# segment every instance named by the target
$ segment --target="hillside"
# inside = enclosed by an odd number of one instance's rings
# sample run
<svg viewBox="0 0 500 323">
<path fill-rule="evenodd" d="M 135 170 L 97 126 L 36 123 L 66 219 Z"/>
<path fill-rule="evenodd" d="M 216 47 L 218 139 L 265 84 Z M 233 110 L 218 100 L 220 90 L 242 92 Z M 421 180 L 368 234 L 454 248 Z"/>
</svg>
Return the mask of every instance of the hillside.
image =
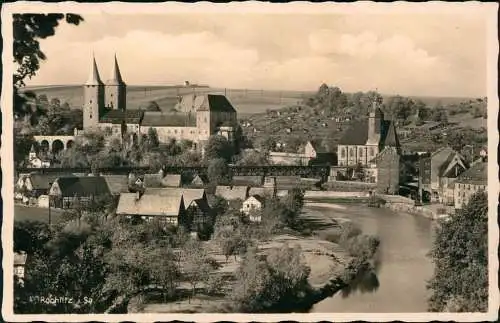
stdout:
<svg viewBox="0 0 500 323">
<path fill-rule="evenodd" d="M 273 109 L 280 108 L 295 104 L 303 99 L 303 98 L 312 94 L 311 92 L 250 90 L 242 89 L 227 89 L 203 87 L 163 86 L 151 87 L 153 86 L 127 86 L 127 109 L 133 109 L 144 108 L 151 101 L 157 102 L 161 109 L 166 111 L 173 107 L 178 101 L 178 96 L 194 93 L 226 93 L 226 95 L 238 111 L 240 115 L 245 115 L 264 112 L 269 109 Z M 33 92 L 38 95 L 46 95 L 49 101 L 53 98 L 57 98 L 62 102 L 67 102 L 71 108 L 76 109 L 81 107 L 83 102 L 83 86 L 52 86 L 50 87 L 33 87 L 25 89 Z"/>
</svg>

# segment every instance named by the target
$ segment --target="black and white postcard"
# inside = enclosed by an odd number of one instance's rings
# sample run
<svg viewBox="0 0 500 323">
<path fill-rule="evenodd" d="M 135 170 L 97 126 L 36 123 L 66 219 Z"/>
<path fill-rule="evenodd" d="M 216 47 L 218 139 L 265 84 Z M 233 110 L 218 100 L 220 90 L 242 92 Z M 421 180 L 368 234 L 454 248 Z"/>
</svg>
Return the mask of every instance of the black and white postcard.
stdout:
<svg viewBox="0 0 500 323">
<path fill-rule="evenodd" d="M 452 3 L 438 2 L 272 3 L 258 2 L 200 3 L 48 3 L 23 1 L 2 5 L 2 176 L 3 320 L 11 322 L 232 321 L 476 321 L 499 319 L 497 198 L 499 193 L 497 159 L 498 133 L 498 60 L 497 3 Z"/>
</svg>

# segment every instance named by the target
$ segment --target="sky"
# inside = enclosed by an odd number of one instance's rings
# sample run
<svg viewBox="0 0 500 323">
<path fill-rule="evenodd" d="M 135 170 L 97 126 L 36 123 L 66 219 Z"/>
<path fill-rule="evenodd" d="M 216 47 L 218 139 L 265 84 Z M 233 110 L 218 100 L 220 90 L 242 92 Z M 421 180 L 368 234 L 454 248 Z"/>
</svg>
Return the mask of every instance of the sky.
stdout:
<svg viewBox="0 0 500 323">
<path fill-rule="evenodd" d="M 114 54 L 116 53 L 124 81 L 130 85 L 168 85 L 181 84 L 186 80 L 215 87 L 288 90 L 315 90 L 323 83 L 338 87 L 347 92 L 377 90 L 382 93 L 408 95 L 477 97 L 486 95 L 486 69 L 487 31 L 484 17 L 457 13 L 441 14 L 356 14 L 334 13 L 317 14 L 227 13 L 198 13 L 144 14 L 133 15 L 100 13 L 83 14 L 84 22 L 78 26 L 60 24 L 54 36 L 41 41 L 41 48 L 47 57 L 37 75 L 26 85 L 48 85 L 81 84 L 88 78 L 92 53 L 94 53 L 103 82 L 110 77 Z"/>
</svg>

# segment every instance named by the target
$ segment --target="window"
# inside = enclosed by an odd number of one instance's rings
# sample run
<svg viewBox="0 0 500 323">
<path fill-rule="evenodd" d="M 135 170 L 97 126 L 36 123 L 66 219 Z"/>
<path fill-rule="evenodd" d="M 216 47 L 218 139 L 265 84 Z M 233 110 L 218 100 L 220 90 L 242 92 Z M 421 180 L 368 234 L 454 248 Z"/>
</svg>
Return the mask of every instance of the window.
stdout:
<svg viewBox="0 0 500 323">
<path fill-rule="evenodd" d="M 204 121 L 206 124 L 207 122 L 207 118 L 205 116 Z"/>
<path fill-rule="evenodd" d="M 375 152 L 375 151 L 373 147 L 371 147 L 370 150 L 370 156 L 374 156 Z"/>
<path fill-rule="evenodd" d="M 350 148 L 349 153 L 350 156 L 352 157 L 355 153 L 353 148 Z"/>
<path fill-rule="evenodd" d="M 359 148 L 359 156 L 362 157 L 363 157 L 363 148 Z"/>
<path fill-rule="evenodd" d="M 343 148 L 341 150 L 341 157 L 344 158 L 345 158 L 346 154 L 346 150 L 347 149 Z"/>
<path fill-rule="evenodd" d="M 91 100 L 89 102 L 91 105 L 93 101 Z"/>
</svg>

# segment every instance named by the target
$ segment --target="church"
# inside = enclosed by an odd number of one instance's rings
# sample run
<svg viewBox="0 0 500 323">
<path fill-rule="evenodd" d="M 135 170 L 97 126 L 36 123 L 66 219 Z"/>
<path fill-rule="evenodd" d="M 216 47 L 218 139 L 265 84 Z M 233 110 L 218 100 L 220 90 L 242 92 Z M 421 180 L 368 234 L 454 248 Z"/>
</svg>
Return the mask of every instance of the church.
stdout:
<svg viewBox="0 0 500 323">
<path fill-rule="evenodd" d="M 352 166 L 357 165 L 368 166 L 376 163 L 376 156 L 386 148 L 389 147 L 395 148 L 399 156 L 401 153 L 401 149 L 394 122 L 390 120 L 384 120 L 384 114 L 376 102 L 374 102 L 368 118 L 363 120 L 357 121 L 350 127 L 339 141 L 337 153 L 339 166 Z"/>
<path fill-rule="evenodd" d="M 97 64 L 93 56 L 88 80 L 84 83 L 83 130 L 100 129 L 111 135 L 126 137 L 138 140 L 151 129 L 156 130 L 160 143 L 166 143 L 172 138 L 179 140 L 189 140 L 193 142 L 194 148 L 202 148 L 211 135 L 217 134 L 225 136 L 230 141 L 234 140 L 234 131 L 237 126 L 237 112 L 230 102 L 224 95 L 216 94 L 192 94 L 181 97 L 175 107 L 174 112 L 146 111 L 139 109 L 127 109 L 127 86 L 122 77 L 117 59 L 115 54 L 114 63 L 110 78 L 104 83 L 100 77 Z"/>
</svg>

